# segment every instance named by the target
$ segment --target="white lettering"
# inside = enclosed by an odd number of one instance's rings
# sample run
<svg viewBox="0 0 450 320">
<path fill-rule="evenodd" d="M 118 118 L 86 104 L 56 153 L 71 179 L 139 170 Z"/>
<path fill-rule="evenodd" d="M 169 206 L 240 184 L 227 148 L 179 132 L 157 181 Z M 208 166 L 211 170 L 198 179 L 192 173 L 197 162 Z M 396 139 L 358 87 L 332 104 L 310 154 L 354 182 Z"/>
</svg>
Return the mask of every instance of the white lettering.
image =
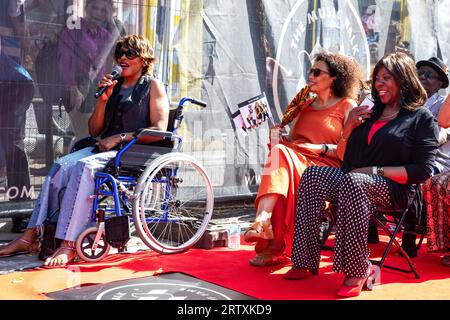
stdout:
<svg viewBox="0 0 450 320">
<path fill-rule="evenodd" d="M 7 199 L 12 199 L 16 198 L 19 194 L 19 188 L 15 186 L 10 188 L 9 188 L 6 194 Z M 13 197 L 11 193 L 12 191 L 16 193 L 15 194 Z"/>
<path fill-rule="evenodd" d="M 77 6 L 75 5 L 71 5 L 67 7 L 66 13 L 69 14 L 66 23 L 67 28 L 71 30 L 74 29 L 80 29 L 81 27 L 81 20 L 79 16 Z"/>
<path fill-rule="evenodd" d="M 202 315 L 206 318 L 209 317 L 212 307 L 195 307 L 189 306 L 185 304 L 183 307 L 178 307 L 177 312 L 178 315 Z"/>
<path fill-rule="evenodd" d="M 307 17 L 308 19 L 308 24 L 312 24 L 311 23 L 316 21 L 318 19 L 317 15 L 315 11 L 311 11 L 313 12 L 308 13 Z"/>
</svg>

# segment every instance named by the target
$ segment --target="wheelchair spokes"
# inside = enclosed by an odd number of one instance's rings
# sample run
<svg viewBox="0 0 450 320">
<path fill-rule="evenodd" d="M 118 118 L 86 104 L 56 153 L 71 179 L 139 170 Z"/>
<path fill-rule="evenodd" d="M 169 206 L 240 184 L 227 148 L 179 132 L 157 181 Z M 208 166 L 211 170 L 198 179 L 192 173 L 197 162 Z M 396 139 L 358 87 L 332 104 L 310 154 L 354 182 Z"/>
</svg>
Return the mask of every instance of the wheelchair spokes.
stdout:
<svg viewBox="0 0 450 320">
<path fill-rule="evenodd" d="M 211 216 L 213 197 L 210 182 L 202 167 L 194 160 L 184 155 L 178 154 L 178 159 L 170 159 L 155 167 L 141 189 L 135 200 L 139 203 L 136 210 L 132 210 L 134 215 L 137 210 L 138 215 L 135 219 L 136 229 L 140 229 L 149 246 L 157 251 L 168 253 L 186 250 L 196 242 L 204 232 Z"/>
<path fill-rule="evenodd" d="M 85 261 L 91 262 L 95 262 L 100 260 L 107 255 L 109 251 L 111 246 L 105 241 L 104 225 L 101 224 L 100 227 L 91 227 L 87 229 L 81 233 L 77 240 L 76 247 L 77 253 L 80 258 Z"/>
</svg>

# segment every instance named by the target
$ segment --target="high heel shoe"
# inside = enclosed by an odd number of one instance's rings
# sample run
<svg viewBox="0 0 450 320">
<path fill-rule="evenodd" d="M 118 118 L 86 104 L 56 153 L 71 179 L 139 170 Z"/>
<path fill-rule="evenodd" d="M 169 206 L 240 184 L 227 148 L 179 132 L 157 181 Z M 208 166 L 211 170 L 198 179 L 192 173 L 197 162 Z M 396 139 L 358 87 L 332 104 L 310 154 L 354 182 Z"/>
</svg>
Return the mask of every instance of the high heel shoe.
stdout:
<svg viewBox="0 0 450 320">
<path fill-rule="evenodd" d="M 266 219 L 268 220 L 254 222 L 244 234 L 244 238 L 246 242 L 256 242 L 260 240 L 269 240 L 274 238 L 274 236 L 270 219 Z"/>
<path fill-rule="evenodd" d="M 299 268 L 293 267 L 282 277 L 286 280 L 301 280 L 307 277 L 311 274 L 316 276 L 319 274 L 318 269 L 313 269 L 309 270 L 306 268 Z"/>
<path fill-rule="evenodd" d="M 346 277 L 343 284 L 342 285 L 336 294 L 340 297 L 354 297 L 359 296 L 362 290 L 368 290 L 367 285 L 368 277 L 361 278 L 353 277 Z"/>
</svg>

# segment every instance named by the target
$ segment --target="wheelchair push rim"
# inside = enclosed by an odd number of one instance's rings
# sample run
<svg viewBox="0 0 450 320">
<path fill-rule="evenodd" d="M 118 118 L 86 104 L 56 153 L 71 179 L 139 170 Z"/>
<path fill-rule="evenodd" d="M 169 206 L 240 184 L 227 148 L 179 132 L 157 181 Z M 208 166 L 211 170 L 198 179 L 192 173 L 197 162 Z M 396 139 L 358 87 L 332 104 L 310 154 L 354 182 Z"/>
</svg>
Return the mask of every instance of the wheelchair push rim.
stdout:
<svg viewBox="0 0 450 320">
<path fill-rule="evenodd" d="M 214 198 L 210 179 L 202 165 L 195 159 L 183 153 L 172 153 L 157 158 L 144 172 L 137 183 L 133 205 L 133 216 L 136 230 L 144 243 L 154 250 L 161 253 L 175 253 L 185 251 L 196 243 L 205 232 L 212 215 Z"/>
</svg>

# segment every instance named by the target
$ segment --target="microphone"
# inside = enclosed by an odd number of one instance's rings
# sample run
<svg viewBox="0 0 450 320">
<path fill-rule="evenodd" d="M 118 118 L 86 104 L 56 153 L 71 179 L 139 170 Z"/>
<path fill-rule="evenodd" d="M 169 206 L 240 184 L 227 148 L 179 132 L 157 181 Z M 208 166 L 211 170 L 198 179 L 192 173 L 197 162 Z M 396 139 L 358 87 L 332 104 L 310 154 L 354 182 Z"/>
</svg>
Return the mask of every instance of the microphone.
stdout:
<svg viewBox="0 0 450 320">
<path fill-rule="evenodd" d="M 117 79 L 121 75 L 123 70 L 122 69 L 120 66 L 121 65 L 116 65 L 113 69 L 111 73 L 112 77 L 112 81 Z M 105 86 L 100 88 L 99 88 L 95 94 L 95 98 L 97 98 L 104 93 L 109 86 Z"/>
</svg>

